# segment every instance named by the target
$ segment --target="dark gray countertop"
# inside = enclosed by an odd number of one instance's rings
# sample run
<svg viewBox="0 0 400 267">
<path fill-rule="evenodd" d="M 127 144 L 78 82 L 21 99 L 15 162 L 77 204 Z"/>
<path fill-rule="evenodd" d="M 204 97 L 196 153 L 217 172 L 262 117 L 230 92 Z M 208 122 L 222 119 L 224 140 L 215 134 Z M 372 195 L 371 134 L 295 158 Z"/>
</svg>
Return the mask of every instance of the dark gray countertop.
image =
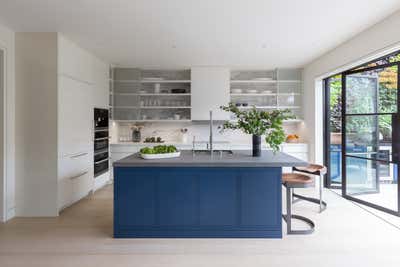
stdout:
<svg viewBox="0 0 400 267">
<path fill-rule="evenodd" d="M 282 167 L 303 166 L 307 166 L 308 163 L 282 152 L 278 152 L 275 154 L 271 151 L 262 151 L 262 157 L 252 157 L 251 151 L 234 151 L 232 155 L 224 154 L 221 158 L 217 152 L 212 156 L 205 154 L 199 154 L 193 155 L 192 151 L 187 150 L 183 150 L 179 158 L 160 159 L 148 160 L 142 159 L 138 153 L 129 156 L 113 163 L 113 167 Z"/>
</svg>

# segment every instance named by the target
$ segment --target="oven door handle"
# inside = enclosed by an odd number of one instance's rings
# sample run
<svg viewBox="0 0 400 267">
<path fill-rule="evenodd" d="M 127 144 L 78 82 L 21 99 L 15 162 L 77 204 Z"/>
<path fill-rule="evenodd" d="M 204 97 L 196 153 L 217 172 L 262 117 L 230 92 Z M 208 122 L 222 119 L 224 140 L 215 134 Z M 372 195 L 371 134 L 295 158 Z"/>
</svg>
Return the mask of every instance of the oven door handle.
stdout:
<svg viewBox="0 0 400 267">
<path fill-rule="evenodd" d="M 111 139 L 110 135 L 109 137 L 97 138 L 94 139 L 94 141 L 98 141 L 107 140 Z"/>
<path fill-rule="evenodd" d="M 99 164 L 107 161 L 111 158 L 106 158 L 104 159 L 103 159 L 94 163 L 95 164 Z"/>
</svg>

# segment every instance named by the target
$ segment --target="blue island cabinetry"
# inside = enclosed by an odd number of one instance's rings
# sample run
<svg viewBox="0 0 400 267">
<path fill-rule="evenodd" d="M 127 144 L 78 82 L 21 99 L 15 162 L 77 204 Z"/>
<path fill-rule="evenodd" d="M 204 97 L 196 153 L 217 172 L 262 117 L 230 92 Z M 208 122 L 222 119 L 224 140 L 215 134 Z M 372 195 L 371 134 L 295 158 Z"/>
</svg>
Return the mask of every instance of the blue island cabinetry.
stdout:
<svg viewBox="0 0 400 267">
<path fill-rule="evenodd" d="M 170 237 L 179 238 L 183 237 L 202 238 L 282 238 L 282 228 L 281 167 L 114 167 L 114 238 L 150 237 L 159 238 Z"/>
</svg>

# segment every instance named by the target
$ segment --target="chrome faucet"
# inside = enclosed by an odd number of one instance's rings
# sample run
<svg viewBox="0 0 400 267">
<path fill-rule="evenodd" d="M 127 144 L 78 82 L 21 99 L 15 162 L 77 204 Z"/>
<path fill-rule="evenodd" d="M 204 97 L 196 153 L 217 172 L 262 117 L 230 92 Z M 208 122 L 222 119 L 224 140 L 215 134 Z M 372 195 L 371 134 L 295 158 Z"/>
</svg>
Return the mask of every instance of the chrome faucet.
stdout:
<svg viewBox="0 0 400 267">
<path fill-rule="evenodd" d="M 213 152 L 213 122 L 212 115 L 212 111 L 211 109 L 209 113 L 210 115 L 210 129 L 209 144 L 209 148 L 212 156 Z"/>
</svg>

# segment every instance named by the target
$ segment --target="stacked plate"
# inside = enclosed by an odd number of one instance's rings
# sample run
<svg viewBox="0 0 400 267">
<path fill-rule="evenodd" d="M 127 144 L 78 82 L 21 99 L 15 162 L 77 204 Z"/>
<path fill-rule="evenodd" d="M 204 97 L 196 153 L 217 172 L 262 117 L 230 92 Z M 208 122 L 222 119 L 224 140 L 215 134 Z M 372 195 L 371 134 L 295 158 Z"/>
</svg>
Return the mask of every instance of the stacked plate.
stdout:
<svg viewBox="0 0 400 267">
<path fill-rule="evenodd" d="M 273 79 L 269 77 L 262 77 L 260 78 L 255 78 L 252 80 L 261 81 L 269 81 Z"/>
<path fill-rule="evenodd" d="M 243 92 L 243 90 L 241 89 L 233 89 L 232 88 L 231 93 L 235 94 L 239 94 Z"/>
</svg>

